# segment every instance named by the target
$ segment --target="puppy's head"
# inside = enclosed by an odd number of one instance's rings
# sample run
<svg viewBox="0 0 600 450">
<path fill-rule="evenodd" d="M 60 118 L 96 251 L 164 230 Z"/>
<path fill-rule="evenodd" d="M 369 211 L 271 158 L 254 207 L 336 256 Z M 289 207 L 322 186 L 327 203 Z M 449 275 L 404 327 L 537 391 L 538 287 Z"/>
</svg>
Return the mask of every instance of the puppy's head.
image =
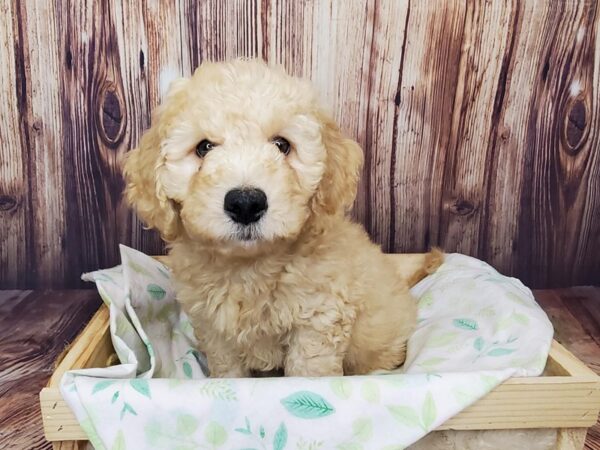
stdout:
<svg viewBox="0 0 600 450">
<path fill-rule="evenodd" d="M 138 148 L 130 152 L 125 164 L 126 196 L 147 225 L 158 229 L 166 240 L 172 241 L 181 236 L 231 249 L 257 248 L 266 243 L 295 239 L 310 216 L 343 214 L 354 201 L 362 159 L 362 151 L 354 141 L 343 137 L 335 124 L 321 110 L 314 92 L 306 82 L 289 76 L 277 68 L 269 68 L 263 62 L 239 60 L 227 63 L 204 63 L 191 78 L 174 81 L 163 104 L 156 110 L 151 128 L 144 134 Z"/>
</svg>

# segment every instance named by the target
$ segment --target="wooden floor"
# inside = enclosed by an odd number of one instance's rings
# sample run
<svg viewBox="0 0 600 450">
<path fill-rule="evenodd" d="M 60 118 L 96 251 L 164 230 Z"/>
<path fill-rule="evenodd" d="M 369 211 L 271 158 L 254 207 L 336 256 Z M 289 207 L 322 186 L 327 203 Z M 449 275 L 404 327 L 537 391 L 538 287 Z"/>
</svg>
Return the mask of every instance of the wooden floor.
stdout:
<svg viewBox="0 0 600 450">
<path fill-rule="evenodd" d="M 51 445 L 44 441 L 39 410 L 38 393 L 45 384 L 53 369 L 53 362 L 89 319 L 100 304 L 99 296 L 93 290 L 72 290 L 68 291 L 0 291 L 0 449 L 50 449 Z M 534 291 L 536 297 L 554 324 L 557 339 L 598 373 L 600 373 L 600 287 L 576 287 L 567 289 Z M 600 425 L 591 428 L 586 441 L 586 449 L 600 450 Z"/>
<path fill-rule="evenodd" d="M 71 290 L 69 291 L 0 291 L 0 449 L 50 449 L 51 445 L 45 441 L 42 428 L 38 395 L 41 388 L 45 385 L 53 370 L 53 363 L 57 357 L 76 336 L 100 305 L 99 295 L 94 290 Z"/>
<path fill-rule="evenodd" d="M 555 328 L 555 338 L 597 373 L 600 374 L 600 287 L 575 287 L 567 289 L 541 290 L 533 291 L 538 302 L 547 313 Z M 586 449 L 600 450 L 600 420 L 595 426 L 589 429 L 586 441 Z"/>
</svg>

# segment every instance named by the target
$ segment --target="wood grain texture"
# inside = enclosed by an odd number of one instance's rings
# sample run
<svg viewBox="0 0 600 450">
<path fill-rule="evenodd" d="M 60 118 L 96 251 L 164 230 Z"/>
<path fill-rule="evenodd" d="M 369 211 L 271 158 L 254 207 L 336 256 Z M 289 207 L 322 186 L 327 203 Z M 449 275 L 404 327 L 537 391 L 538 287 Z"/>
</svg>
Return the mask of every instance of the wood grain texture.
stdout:
<svg viewBox="0 0 600 450">
<path fill-rule="evenodd" d="M 555 329 L 555 338 L 571 351 L 577 357 L 598 374 L 600 374 L 600 287 L 575 287 L 566 289 L 550 290 L 542 290 L 534 291 L 535 298 L 548 315 Z M 597 424 L 588 429 L 587 437 L 585 443 L 585 449 L 592 450 L 600 450 L 600 419 Z"/>
<path fill-rule="evenodd" d="M 0 28 L 0 59 L 3 63 L 0 72 L 0 104 L 4 106 L 0 108 L 0 255 L 0 279 L 14 285 L 24 285 L 28 260 L 26 247 L 23 241 L 25 235 L 27 195 L 27 180 L 25 176 L 27 169 L 24 163 L 24 156 L 22 150 L 28 144 L 21 142 L 19 105 L 20 91 L 16 54 L 20 51 L 20 41 L 18 37 L 18 20 L 11 2 L 3 2 L 0 6 L 0 17 L 6 18 Z"/>
<path fill-rule="evenodd" d="M 541 11 L 531 1 L 519 4 L 516 13 L 521 21 L 516 24 L 512 55 L 507 64 L 507 73 L 503 91 L 504 101 L 498 108 L 499 131 L 493 137 L 496 141 L 491 166 L 497 180 L 490 186 L 486 213 L 488 217 L 480 242 L 481 256 L 509 273 L 530 272 L 526 280 L 534 285 L 579 284 L 597 282 L 600 278 L 600 268 L 591 255 L 599 246 L 600 228 L 598 198 L 600 191 L 598 182 L 599 174 L 598 130 L 600 126 L 599 102 L 600 68 L 598 23 L 600 19 L 596 2 L 577 2 L 551 3 Z M 512 257 L 505 253 L 507 240 L 512 244 Z"/>
<path fill-rule="evenodd" d="M 17 108 L 19 127 L 15 130 L 20 136 L 21 147 L 10 151 L 22 161 L 21 179 L 15 179 L 23 185 L 21 201 L 17 202 L 16 207 L 21 210 L 25 218 L 23 226 L 13 232 L 12 239 L 16 239 L 21 251 L 25 251 L 25 258 L 10 257 L 1 264 L 12 266 L 19 275 L 20 283 L 26 285 L 45 285 L 62 284 L 67 276 L 66 260 L 59 256 L 66 241 L 66 201 L 64 193 L 64 174 L 61 148 L 62 128 L 60 121 L 61 109 L 59 94 L 59 65 L 57 48 L 48 48 L 49 43 L 58 42 L 58 26 L 52 4 L 29 1 L 12 3 L 12 15 L 3 20 L 13 20 L 12 30 L 15 34 L 14 63 L 8 63 L 15 69 Z M 1 179 L 15 180 L 14 175 L 9 172 Z M 2 211 L 3 218 L 8 211 Z"/>
<path fill-rule="evenodd" d="M 440 8 L 438 2 L 428 3 L 426 7 L 410 9 L 410 14 L 405 26 L 407 34 L 404 49 L 402 72 L 395 99 L 397 114 L 395 126 L 394 166 L 389 169 L 393 172 L 393 229 L 388 248 L 397 251 L 410 251 L 414 248 L 424 248 L 440 242 L 439 223 L 439 212 L 441 205 L 443 174 L 450 137 L 451 121 L 455 100 L 455 92 L 459 77 L 459 66 L 466 15 L 465 3 L 454 2 L 445 8 Z"/>
<path fill-rule="evenodd" d="M 136 146 L 170 79 L 189 75 L 202 61 L 255 56 L 284 65 L 290 73 L 312 79 L 334 117 L 365 149 L 365 166 L 353 214 L 387 252 L 421 252 L 434 245 L 476 256 L 536 287 L 600 284 L 600 8 L 596 0 L 519 0 L 459 1 L 373 0 L 341 2 L 330 0 L 236 0 L 117 2 L 66 0 L 46 2 L 8 0 L 0 5 L 0 140 L 0 287 L 80 287 L 80 272 L 117 264 L 119 242 L 155 255 L 165 250 L 156 233 L 145 229 L 120 199 L 123 186 L 119 168 L 124 153 Z"/>
<path fill-rule="evenodd" d="M 75 290 L 71 291 L 0 291 L 0 449 L 44 449 L 52 446 L 44 440 L 38 398 L 39 390 L 44 387 L 54 368 L 54 363 L 58 356 L 75 337 L 98 308 L 100 301 L 97 293 L 87 290 Z"/>
</svg>

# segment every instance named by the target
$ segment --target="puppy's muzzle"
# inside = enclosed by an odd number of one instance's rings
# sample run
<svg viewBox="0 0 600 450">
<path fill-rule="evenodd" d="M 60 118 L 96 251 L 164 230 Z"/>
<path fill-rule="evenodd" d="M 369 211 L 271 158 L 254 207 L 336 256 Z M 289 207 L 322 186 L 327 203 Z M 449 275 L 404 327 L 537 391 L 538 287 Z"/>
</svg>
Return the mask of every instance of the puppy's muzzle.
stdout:
<svg viewBox="0 0 600 450">
<path fill-rule="evenodd" d="M 234 222 L 246 225 L 256 222 L 264 215 L 268 208 L 267 197 L 265 193 L 260 189 L 248 188 L 242 189 L 232 189 L 225 195 L 224 202 L 224 209 L 226 213 Z"/>
</svg>

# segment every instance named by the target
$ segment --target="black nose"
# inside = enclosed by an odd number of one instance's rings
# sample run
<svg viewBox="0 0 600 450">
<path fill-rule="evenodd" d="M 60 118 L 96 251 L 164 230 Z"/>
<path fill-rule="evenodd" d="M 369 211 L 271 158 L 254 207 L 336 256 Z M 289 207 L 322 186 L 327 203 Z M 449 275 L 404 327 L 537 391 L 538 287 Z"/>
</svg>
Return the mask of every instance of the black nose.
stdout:
<svg viewBox="0 0 600 450">
<path fill-rule="evenodd" d="M 258 221 L 264 214 L 268 207 L 266 194 L 261 189 L 235 189 L 231 190 L 225 195 L 224 204 L 224 209 L 231 219 L 238 223 L 246 225 Z"/>
</svg>

